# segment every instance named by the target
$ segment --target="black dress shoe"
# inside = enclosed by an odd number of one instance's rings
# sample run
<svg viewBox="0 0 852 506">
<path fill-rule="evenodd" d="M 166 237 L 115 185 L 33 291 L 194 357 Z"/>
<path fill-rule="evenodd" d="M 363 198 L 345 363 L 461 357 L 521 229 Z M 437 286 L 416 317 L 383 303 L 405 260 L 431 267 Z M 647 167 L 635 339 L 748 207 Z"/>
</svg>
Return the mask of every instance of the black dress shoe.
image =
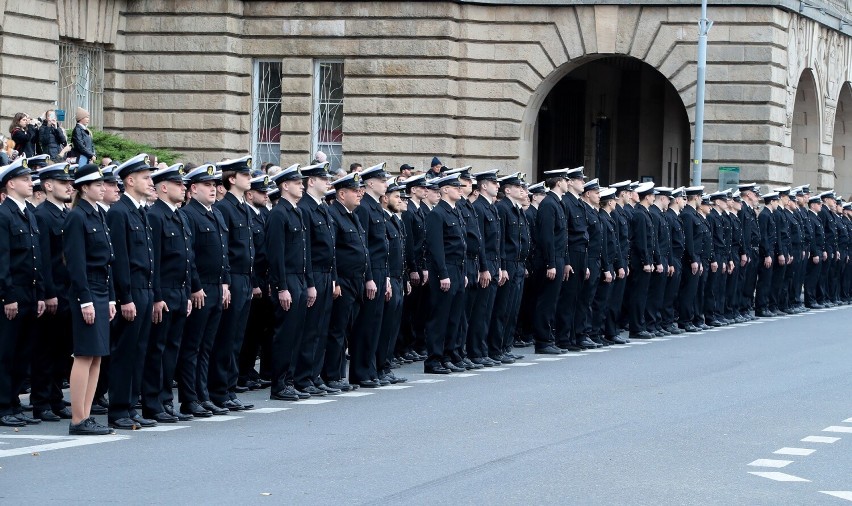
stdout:
<svg viewBox="0 0 852 506">
<path fill-rule="evenodd" d="M 511 364 L 515 363 L 515 359 L 505 354 L 503 354 L 497 357 L 492 357 L 491 356 L 492 360 L 498 361 L 502 364 Z"/>
<path fill-rule="evenodd" d="M 558 355 L 562 353 L 561 349 L 551 345 L 552 346 L 547 346 L 543 348 L 536 349 L 535 352 L 537 354 L 554 355 Z"/>
<path fill-rule="evenodd" d="M 466 369 L 462 367 L 457 366 L 451 362 L 447 361 L 442 364 L 444 368 L 445 368 L 451 371 L 451 372 L 458 373 L 466 371 Z"/>
<path fill-rule="evenodd" d="M 169 414 L 165 412 L 161 412 L 156 414 L 151 417 L 151 419 L 158 423 L 174 423 L 178 422 L 178 417 Z"/>
<path fill-rule="evenodd" d="M 157 420 L 149 419 L 137 414 L 131 418 L 135 422 L 140 426 L 144 428 L 153 427 L 157 426 Z"/>
<path fill-rule="evenodd" d="M 323 390 L 312 385 L 299 389 L 302 391 L 313 396 L 326 396 L 327 392 Z"/>
<path fill-rule="evenodd" d="M 327 383 L 327 386 L 331 388 L 340 390 L 344 392 L 348 392 L 353 390 L 353 385 L 345 381 L 341 380 L 332 380 Z"/>
<path fill-rule="evenodd" d="M 107 408 L 95 403 L 93 403 L 90 409 L 90 413 L 93 415 L 104 415 L 108 414 L 108 408 Z"/>
<path fill-rule="evenodd" d="M 279 400 L 290 401 L 295 402 L 301 399 L 293 386 L 288 385 L 281 389 L 276 391 L 271 391 L 270 398 L 274 400 Z"/>
<path fill-rule="evenodd" d="M 41 423 L 41 420 L 32 417 L 22 412 L 14 415 L 17 419 L 23 422 L 28 425 L 36 425 Z"/>
<path fill-rule="evenodd" d="M 60 409 L 52 409 L 53 413 L 60 417 L 62 419 L 69 419 L 69 421 L 72 417 L 72 413 L 71 410 L 67 407 L 63 407 Z"/>
<path fill-rule="evenodd" d="M 211 401 L 205 401 L 201 403 L 201 407 L 214 415 L 226 415 L 230 413 L 230 410 L 225 408 L 221 408 L 215 404 Z"/>
<path fill-rule="evenodd" d="M 367 380 L 359 382 L 359 385 L 364 388 L 378 388 L 382 385 L 381 384 L 378 380 L 374 380 L 370 379 L 371 380 Z"/>
<path fill-rule="evenodd" d="M 465 367 L 469 370 L 476 370 L 483 369 L 485 366 L 481 364 L 474 363 L 471 359 L 467 358 L 464 358 L 463 361 L 465 365 Z"/>
<path fill-rule="evenodd" d="M 335 388 L 333 388 L 323 383 L 320 383 L 317 387 L 318 389 L 323 391 L 324 392 L 328 395 L 337 395 L 343 392 L 339 389 Z"/>
<path fill-rule="evenodd" d="M 391 384 L 390 380 L 383 376 L 378 377 L 380 378 L 375 378 L 371 381 L 375 381 L 378 382 L 380 386 L 388 386 Z"/>
<path fill-rule="evenodd" d="M 598 344 L 592 341 L 587 339 L 579 340 L 576 344 L 581 347 L 587 349 L 595 349 L 601 346 L 598 345 Z"/>
<path fill-rule="evenodd" d="M 0 418 L 0 426 L 13 427 L 23 427 L 27 424 L 13 415 L 5 415 Z"/>
<path fill-rule="evenodd" d="M 450 374 L 451 371 L 440 364 L 435 365 L 424 365 L 424 374 Z"/>
<path fill-rule="evenodd" d="M 43 410 L 35 409 L 33 413 L 34 418 L 44 421 L 49 422 L 56 422 L 62 419 L 57 415 L 50 409 Z"/>
<path fill-rule="evenodd" d="M 260 386 L 261 389 L 266 388 L 271 386 L 272 382 L 272 381 L 262 378 L 258 378 L 260 379 L 255 380 Z"/>
<path fill-rule="evenodd" d="M 392 384 L 404 383 L 408 381 L 408 379 L 404 377 L 400 376 L 396 376 L 393 372 L 389 372 L 387 376 L 387 380 L 388 378 Z M 482 366 L 479 367 L 482 368 Z"/>
<path fill-rule="evenodd" d="M 101 397 L 96 398 L 93 403 L 93 404 L 97 404 L 105 408 L 109 408 L 109 402 L 105 396 L 101 396 Z"/>
<path fill-rule="evenodd" d="M 116 429 L 125 430 L 137 430 L 141 428 L 141 425 L 137 424 L 133 419 L 124 417 L 119 419 L 109 421 L 109 427 Z"/>
<path fill-rule="evenodd" d="M 490 359 L 488 360 L 481 358 L 474 358 L 470 361 L 476 365 L 480 365 L 484 367 L 493 367 L 494 365 L 493 363 Z"/>
<path fill-rule="evenodd" d="M 244 402 L 235 396 L 235 397 L 231 399 L 231 401 L 239 405 L 241 409 L 239 410 L 243 411 L 246 411 L 254 409 L 254 404 Z"/>
<path fill-rule="evenodd" d="M 517 354 L 510 352 L 506 352 L 508 353 L 504 353 L 504 356 L 508 356 L 517 361 L 517 360 L 521 360 L 526 356 L 518 354 Z"/>
<path fill-rule="evenodd" d="M 245 409 L 242 404 L 234 401 L 233 399 L 229 399 L 221 403 L 216 403 L 217 406 L 221 408 L 226 409 L 230 411 L 241 411 Z"/>
<path fill-rule="evenodd" d="M 641 332 L 631 333 L 629 334 L 629 338 L 632 339 L 652 339 L 656 336 L 646 331 L 639 331 Z"/>
<path fill-rule="evenodd" d="M 619 345 L 623 345 L 628 343 L 629 342 L 625 339 L 619 336 L 609 336 L 611 337 L 606 337 L 614 344 Z"/>
<path fill-rule="evenodd" d="M 182 414 L 200 418 L 207 418 L 213 416 L 212 412 L 208 410 L 201 406 L 201 404 L 196 401 L 193 401 L 188 403 L 183 403 L 180 408 L 180 413 Z"/>
<path fill-rule="evenodd" d="M 69 435 L 106 435 L 114 433 L 111 429 L 98 423 L 93 418 L 89 417 L 78 424 L 69 423 Z"/>
<path fill-rule="evenodd" d="M 250 387 L 246 386 L 237 385 L 235 386 L 234 387 L 234 391 L 237 393 L 243 393 L 248 391 Z"/>
</svg>

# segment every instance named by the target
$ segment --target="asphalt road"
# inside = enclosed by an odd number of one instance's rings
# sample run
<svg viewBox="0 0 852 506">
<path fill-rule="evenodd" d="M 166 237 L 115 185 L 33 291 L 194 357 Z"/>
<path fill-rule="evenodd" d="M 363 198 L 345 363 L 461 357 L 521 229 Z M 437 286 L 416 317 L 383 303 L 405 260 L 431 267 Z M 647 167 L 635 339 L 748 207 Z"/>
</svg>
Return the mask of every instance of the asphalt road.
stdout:
<svg viewBox="0 0 852 506">
<path fill-rule="evenodd" d="M 268 401 L 268 390 L 242 395 L 263 409 L 199 421 L 97 438 L 68 438 L 66 423 L 43 424 L 19 430 L 0 428 L 0 504 L 31 502 L 74 504 L 187 504 L 576 504 L 580 505 L 647 504 L 842 504 L 852 499 L 852 359 L 851 307 L 768 320 L 599 352 L 551 358 L 529 354 L 517 365 L 462 375 L 425 376 L 419 363 L 397 371 L 412 381 L 401 388 L 358 390 L 358 396 L 320 398 L 321 403 Z"/>
</svg>

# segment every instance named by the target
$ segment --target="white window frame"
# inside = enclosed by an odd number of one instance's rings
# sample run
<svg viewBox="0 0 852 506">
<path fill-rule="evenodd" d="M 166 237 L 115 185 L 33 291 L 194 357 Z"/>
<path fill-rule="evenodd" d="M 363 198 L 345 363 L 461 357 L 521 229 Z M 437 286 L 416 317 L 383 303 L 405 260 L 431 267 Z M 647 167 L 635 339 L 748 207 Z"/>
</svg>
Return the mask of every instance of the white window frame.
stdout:
<svg viewBox="0 0 852 506">
<path fill-rule="evenodd" d="M 321 60 L 315 60 L 313 80 L 314 80 L 312 118 L 312 144 L 311 159 L 322 146 L 337 146 L 339 155 L 333 155 L 338 157 L 337 166 L 332 159 L 333 154 L 326 152 L 331 163 L 332 170 L 342 165 L 343 152 L 342 131 L 340 142 L 326 142 L 320 143 L 319 137 L 320 123 L 320 110 L 323 105 L 328 105 L 335 104 L 343 107 L 343 98 L 338 102 L 321 102 L 321 96 L 320 69 L 322 65 L 337 64 L 344 65 L 344 61 L 339 59 L 325 59 Z"/>
<path fill-rule="evenodd" d="M 266 149 L 262 150 L 260 146 L 275 146 L 275 142 L 261 142 L 259 138 L 259 134 L 261 127 L 261 105 L 275 104 L 275 102 L 267 99 L 262 101 L 260 96 L 262 76 L 260 74 L 260 70 L 261 64 L 277 64 L 281 66 L 281 60 L 263 59 L 258 59 L 253 62 L 252 73 L 252 120 L 251 136 L 252 156 L 258 167 L 264 162 L 269 161 L 276 165 L 280 164 L 281 147 L 280 142 L 280 138 L 277 146 L 278 158 L 271 160 L 267 160 L 261 156 L 262 152 L 265 155 L 270 152 Z M 280 117 L 279 119 L 279 133 L 282 127 Z M 280 105 L 281 99 L 278 100 Z"/>
</svg>

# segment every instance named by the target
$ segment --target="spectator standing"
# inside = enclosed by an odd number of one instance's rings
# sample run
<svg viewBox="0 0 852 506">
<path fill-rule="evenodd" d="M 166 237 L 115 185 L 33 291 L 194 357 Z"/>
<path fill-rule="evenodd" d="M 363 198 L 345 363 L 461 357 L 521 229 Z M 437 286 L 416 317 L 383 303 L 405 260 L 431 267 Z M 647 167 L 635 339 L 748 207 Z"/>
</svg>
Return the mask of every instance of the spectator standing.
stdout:
<svg viewBox="0 0 852 506">
<path fill-rule="evenodd" d="M 47 110 L 44 116 L 44 122 L 39 130 L 38 138 L 42 153 L 48 155 L 52 161 L 62 161 L 70 149 L 65 132 L 58 124 L 56 113 L 54 110 Z"/>
<path fill-rule="evenodd" d="M 94 161 L 95 157 L 92 135 L 88 128 L 90 120 L 90 113 L 84 109 L 78 107 L 76 114 L 77 123 L 72 133 L 73 152 L 76 156 L 78 165 L 80 166 Z"/>
<path fill-rule="evenodd" d="M 15 149 L 21 154 L 28 158 L 33 156 L 37 153 L 35 147 L 38 136 L 38 128 L 35 120 L 25 113 L 20 112 L 15 114 L 9 129 L 11 137 L 15 144 Z"/>
</svg>

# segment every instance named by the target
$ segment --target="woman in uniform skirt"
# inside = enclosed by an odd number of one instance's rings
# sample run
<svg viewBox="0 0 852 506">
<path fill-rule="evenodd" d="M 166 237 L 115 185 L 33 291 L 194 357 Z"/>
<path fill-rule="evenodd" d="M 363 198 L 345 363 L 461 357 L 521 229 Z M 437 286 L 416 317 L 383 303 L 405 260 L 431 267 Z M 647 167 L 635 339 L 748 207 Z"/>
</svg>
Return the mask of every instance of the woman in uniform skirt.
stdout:
<svg viewBox="0 0 852 506">
<path fill-rule="evenodd" d="M 73 201 L 73 208 L 65 220 L 63 234 L 63 246 L 65 261 L 70 274 L 71 290 L 69 298 L 72 315 L 72 326 L 74 359 L 70 380 L 72 418 L 69 427 L 69 435 L 101 435 L 111 433 L 111 429 L 95 421 L 90 412 L 99 376 L 101 358 L 110 354 L 110 323 L 116 312 L 111 266 L 113 259 L 113 252 L 104 214 L 98 203 L 104 199 L 103 173 L 96 164 L 88 164 L 80 167 L 75 172 L 74 187 L 77 191 Z"/>
</svg>

